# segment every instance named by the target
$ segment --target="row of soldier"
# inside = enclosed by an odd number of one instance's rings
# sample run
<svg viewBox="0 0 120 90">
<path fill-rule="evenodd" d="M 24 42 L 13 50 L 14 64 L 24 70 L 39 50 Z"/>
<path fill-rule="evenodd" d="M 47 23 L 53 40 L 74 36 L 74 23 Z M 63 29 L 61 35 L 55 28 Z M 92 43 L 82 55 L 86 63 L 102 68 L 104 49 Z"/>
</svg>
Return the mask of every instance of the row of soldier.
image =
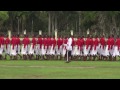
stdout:
<svg viewBox="0 0 120 90">
<path fill-rule="evenodd" d="M 25 60 L 30 59 L 28 60 L 35 59 L 39 59 L 43 60 L 47 59 L 48 60 L 59 59 L 61 60 L 62 58 L 66 59 L 66 54 L 67 50 L 65 45 L 63 44 L 67 44 L 68 37 L 62 38 L 64 37 L 58 37 L 57 41 L 55 38 L 56 37 L 52 37 L 45 35 L 44 36 L 40 35 L 37 37 L 33 36 L 31 40 L 30 39 L 26 34 L 22 40 L 19 37 L 19 35 L 13 35 L 11 39 L 8 36 L 8 34 L 5 38 L 3 35 L 0 35 L 0 59 L 6 59 L 7 57 L 7 55 L 9 55 L 11 60 L 13 59 L 15 60 L 19 58 L 19 59 L 23 59 Z M 109 36 L 107 39 L 104 36 L 104 35 L 98 38 L 96 35 L 94 38 L 90 35 L 88 35 L 85 39 L 84 36 L 80 37 L 73 37 L 72 35 L 72 53 L 71 51 L 72 56 L 71 60 L 76 60 L 80 59 L 85 61 L 88 60 L 116 60 L 116 57 L 120 55 L 120 39 L 119 37 L 115 38 L 114 39 L 114 35 Z M 5 51 L 5 56 L 3 56 L 3 54 Z"/>
</svg>

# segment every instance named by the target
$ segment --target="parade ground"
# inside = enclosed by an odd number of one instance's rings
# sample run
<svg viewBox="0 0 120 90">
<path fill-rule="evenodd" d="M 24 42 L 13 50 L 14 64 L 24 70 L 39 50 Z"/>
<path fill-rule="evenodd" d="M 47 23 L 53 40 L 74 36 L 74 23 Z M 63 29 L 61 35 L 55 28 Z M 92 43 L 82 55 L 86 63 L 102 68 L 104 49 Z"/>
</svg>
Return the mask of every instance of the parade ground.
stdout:
<svg viewBox="0 0 120 90">
<path fill-rule="evenodd" d="M 63 60 L 47 60 L 43 61 L 43 60 L 24 60 L 0 60 L 0 79 L 120 79 L 120 62 L 119 60 L 115 61 L 73 61 L 69 63 L 65 63 L 65 61 Z"/>
</svg>

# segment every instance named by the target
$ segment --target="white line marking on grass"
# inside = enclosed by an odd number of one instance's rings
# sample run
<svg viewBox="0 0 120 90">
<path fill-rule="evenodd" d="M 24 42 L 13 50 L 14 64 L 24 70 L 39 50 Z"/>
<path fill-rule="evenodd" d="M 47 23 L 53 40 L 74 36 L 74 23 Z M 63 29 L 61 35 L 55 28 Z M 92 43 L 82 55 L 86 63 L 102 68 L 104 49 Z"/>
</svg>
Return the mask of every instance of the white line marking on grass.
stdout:
<svg viewBox="0 0 120 90">
<path fill-rule="evenodd" d="M 0 65 L 0 67 L 27 67 L 25 66 L 12 66 L 4 65 Z"/>
<path fill-rule="evenodd" d="M 27 67 L 36 68 L 96 68 L 94 67 L 88 66 L 90 67 L 86 66 L 85 67 L 83 66 L 65 66 L 67 67 L 61 66 L 12 66 L 4 65 L 0 65 L 0 67 L 14 67 L 18 68 L 16 67 L 21 68 Z"/>
<path fill-rule="evenodd" d="M 72 66 L 66 66 L 68 67 L 60 66 L 28 66 L 31 67 L 40 67 L 44 68 L 44 67 L 57 68 L 96 68 L 94 67 L 87 67 L 79 66 L 81 67 L 77 66 L 78 67 L 74 66 L 76 67 Z"/>
</svg>

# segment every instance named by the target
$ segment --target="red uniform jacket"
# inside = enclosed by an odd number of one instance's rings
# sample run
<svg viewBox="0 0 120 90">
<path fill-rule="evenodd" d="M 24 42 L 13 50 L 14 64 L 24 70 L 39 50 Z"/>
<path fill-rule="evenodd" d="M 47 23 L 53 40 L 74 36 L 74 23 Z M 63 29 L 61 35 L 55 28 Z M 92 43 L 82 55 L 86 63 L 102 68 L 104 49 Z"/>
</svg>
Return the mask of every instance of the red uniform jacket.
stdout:
<svg viewBox="0 0 120 90">
<path fill-rule="evenodd" d="M 68 38 L 64 38 L 63 40 L 63 44 L 67 44 Z M 64 49 L 66 49 L 66 46 L 63 46 Z"/>
<path fill-rule="evenodd" d="M 46 45 L 47 47 L 47 38 L 43 38 L 42 43 L 44 47 L 44 50 Z"/>
<path fill-rule="evenodd" d="M 100 48 L 104 48 L 105 44 L 105 40 L 102 36 L 102 38 L 100 38 L 100 44 L 103 46 Z"/>
<path fill-rule="evenodd" d="M 84 38 L 81 38 L 81 50 L 82 50 L 84 43 Z"/>
<path fill-rule="evenodd" d="M 73 37 L 72 40 L 72 49 L 75 44 L 75 41 Z"/>
<path fill-rule="evenodd" d="M 56 39 L 54 38 L 51 39 L 51 43 L 53 46 L 53 50 L 55 48 L 56 44 Z"/>
<path fill-rule="evenodd" d="M 14 37 L 12 37 L 11 41 L 11 45 L 13 45 L 12 49 L 14 49 L 14 47 L 16 44 L 16 38 Z"/>
<path fill-rule="evenodd" d="M 77 45 L 77 41 L 75 39 L 74 42 L 74 46 Z"/>
<path fill-rule="evenodd" d="M 118 47 L 118 51 L 120 49 L 120 45 L 119 38 L 117 38 L 115 43 L 115 47 L 116 45 Z"/>
<path fill-rule="evenodd" d="M 38 38 L 37 45 L 38 43 L 41 49 L 42 46 L 42 38 Z"/>
<path fill-rule="evenodd" d="M 91 48 L 95 45 L 94 44 L 93 38 L 88 39 L 91 41 L 89 41 L 90 49 L 91 50 L 93 49 Z"/>
<path fill-rule="evenodd" d="M 118 40 L 118 46 L 119 44 L 118 48 L 120 51 L 120 37 Z"/>
<path fill-rule="evenodd" d="M 59 49 L 62 44 L 62 42 L 63 42 L 61 38 L 58 38 L 57 42 L 58 48 Z"/>
<path fill-rule="evenodd" d="M 76 44 L 78 47 L 79 50 L 81 47 L 81 39 L 79 37 L 76 42 Z"/>
<path fill-rule="evenodd" d="M 67 44 L 68 40 L 68 38 L 64 39 L 64 44 Z"/>
<path fill-rule="evenodd" d="M 34 46 L 35 46 L 37 42 L 35 38 L 33 36 L 32 41 L 33 47 L 32 48 L 34 48 Z"/>
<path fill-rule="evenodd" d="M 112 38 L 111 37 L 110 42 L 111 47 L 110 47 L 112 50 L 114 43 L 114 38 Z"/>
<path fill-rule="evenodd" d="M 62 38 L 60 38 L 60 45 L 63 45 L 64 43 L 64 39 Z"/>
<path fill-rule="evenodd" d="M 109 38 L 106 43 L 108 46 L 108 50 L 110 50 L 111 46 L 111 39 Z"/>
<path fill-rule="evenodd" d="M 95 38 L 94 42 L 93 40 L 94 50 L 96 50 L 96 46 L 97 47 L 99 43 L 98 38 Z"/>
<path fill-rule="evenodd" d="M 51 38 L 47 38 L 47 42 L 46 40 L 47 44 L 46 42 L 47 46 L 47 50 L 49 46 L 51 46 L 52 42 L 51 44 Z"/>
<path fill-rule="evenodd" d="M 18 45 L 20 45 L 20 38 L 16 38 L 16 43 L 18 48 Z"/>
<path fill-rule="evenodd" d="M 26 38 L 27 37 L 23 38 L 22 43 L 23 45 L 24 43 L 24 49 L 26 46 Z"/>
<path fill-rule="evenodd" d="M 87 38 L 85 42 L 86 48 L 87 50 L 90 44 L 90 38 Z"/>
<path fill-rule="evenodd" d="M 4 37 L 0 37 L 0 49 L 2 44 L 3 46 L 4 44 Z"/>
<path fill-rule="evenodd" d="M 6 48 L 7 50 L 7 45 L 10 44 L 10 39 L 8 38 L 5 39 Z"/>
<path fill-rule="evenodd" d="M 30 41 L 29 38 L 27 38 L 25 37 L 22 42 L 24 45 L 24 49 L 29 43 L 30 45 Z"/>
</svg>

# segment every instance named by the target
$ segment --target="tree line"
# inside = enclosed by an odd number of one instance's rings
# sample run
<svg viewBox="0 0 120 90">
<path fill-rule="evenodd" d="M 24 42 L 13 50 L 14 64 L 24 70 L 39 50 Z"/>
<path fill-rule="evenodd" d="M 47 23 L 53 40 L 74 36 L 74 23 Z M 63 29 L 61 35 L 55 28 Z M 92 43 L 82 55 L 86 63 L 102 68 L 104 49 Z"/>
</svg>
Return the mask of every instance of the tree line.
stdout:
<svg viewBox="0 0 120 90">
<path fill-rule="evenodd" d="M 120 11 L 0 11 L 0 32 L 7 32 L 5 31 L 10 30 L 13 32 L 17 32 L 18 34 L 22 32 L 26 29 L 27 32 L 32 32 L 30 33 L 37 32 L 40 30 L 42 30 L 42 32 L 46 32 L 50 35 L 53 34 L 55 29 L 57 29 L 59 33 L 60 32 L 70 32 L 70 30 L 73 30 L 77 34 L 81 35 L 85 35 L 87 31 L 88 30 L 89 30 L 91 34 L 96 35 L 104 34 L 108 35 L 112 33 L 118 35 L 120 34 Z"/>
</svg>

